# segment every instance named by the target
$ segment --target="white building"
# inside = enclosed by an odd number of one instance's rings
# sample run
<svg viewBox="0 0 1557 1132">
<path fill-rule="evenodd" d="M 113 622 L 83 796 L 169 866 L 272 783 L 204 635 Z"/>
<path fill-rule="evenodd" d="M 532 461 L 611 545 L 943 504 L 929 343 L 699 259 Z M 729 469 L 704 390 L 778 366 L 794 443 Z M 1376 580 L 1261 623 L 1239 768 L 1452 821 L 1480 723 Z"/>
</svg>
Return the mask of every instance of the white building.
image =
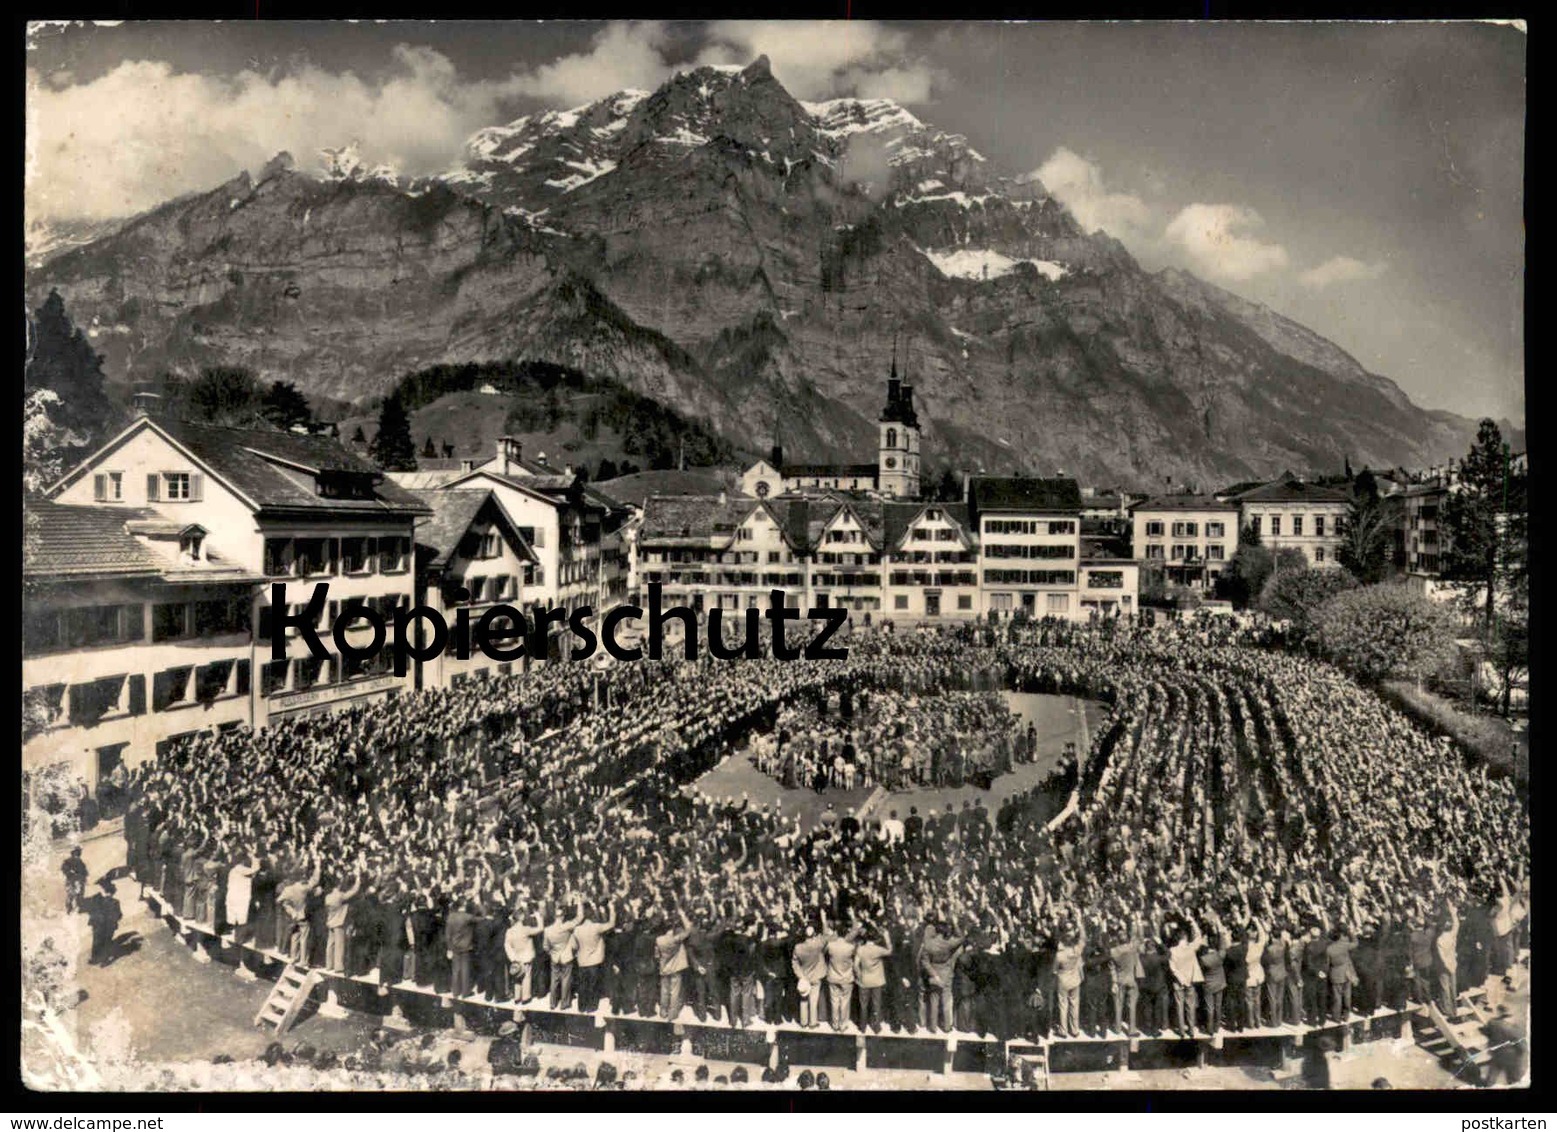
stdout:
<svg viewBox="0 0 1557 1132">
<path fill-rule="evenodd" d="M 1342 541 L 1341 532 L 1351 501 L 1349 489 L 1306 483 L 1288 475 L 1278 480 L 1232 496 L 1230 501 L 1239 504 L 1241 523 L 1252 528 L 1260 537 L 1262 544 L 1273 551 L 1289 547 L 1302 551 L 1311 566 L 1325 567 L 1335 565 Z"/>
<path fill-rule="evenodd" d="M 1049 616 L 1072 618 L 1080 617 L 1079 583 L 1081 495 L 1073 479 L 969 477 L 967 488 L 967 507 L 979 541 L 981 612 L 1009 616 L 1018 610 L 1033 618 Z"/>
<path fill-rule="evenodd" d="M 1238 505 L 1199 495 L 1169 495 L 1146 500 L 1132 507 L 1132 555 L 1151 569 L 1161 569 L 1167 583 L 1203 589 L 1212 588 L 1237 549 L 1240 513 Z"/>
</svg>

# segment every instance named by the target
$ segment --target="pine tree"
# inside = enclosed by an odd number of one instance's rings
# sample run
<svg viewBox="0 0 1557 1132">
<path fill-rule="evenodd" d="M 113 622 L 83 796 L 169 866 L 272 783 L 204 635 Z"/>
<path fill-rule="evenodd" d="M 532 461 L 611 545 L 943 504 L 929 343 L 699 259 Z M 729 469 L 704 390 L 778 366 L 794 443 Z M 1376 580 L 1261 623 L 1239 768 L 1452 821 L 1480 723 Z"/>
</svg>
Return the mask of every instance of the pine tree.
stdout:
<svg viewBox="0 0 1557 1132">
<path fill-rule="evenodd" d="M 418 466 L 414 441 L 412 437 L 409 418 L 398 394 L 393 394 L 383 402 L 379 419 L 378 429 L 370 449 L 370 454 L 384 471 L 416 471 Z"/>
<path fill-rule="evenodd" d="M 1443 578 L 1460 584 L 1467 614 L 1481 619 L 1483 637 L 1489 642 L 1493 641 L 1500 584 L 1506 579 L 1510 587 L 1520 585 L 1526 568 L 1526 486 L 1524 474 L 1516 468 L 1496 423 L 1489 419 L 1481 420 L 1476 441 L 1460 464 L 1458 481 L 1445 500 L 1439 520 L 1446 542 L 1441 551 L 1440 565 Z"/>
<path fill-rule="evenodd" d="M 352 437 L 352 444 L 367 444 L 367 439 L 360 423 L 356 428 Z"/>
<path fill-rule="evenodd" d="M 615 463 L 610 457 L 604 457 L 600 462 L 596 478 L 597 482 L 603 482 L 617 477 L 619 473 Z"/>
<path fill-rule="evenodd" d="M 261 411 L 264 417 L 279 428 L 289 430 L 298 425 L 311 426 L 313 422 L 313 413 L 306 396 L 291 382 L 277 381 L 272 384 L 264 395 Z"/>
<path fill-rule="evenodd" d="M 84 435 L 89 443 L 104 439 L 109 428 L 122 416 L 105 391 L 101 356 L 96 353 L 83 332 L 74 327 L 65 310 L 64 299 L 52 289 L 29 327 L 29 349 L 24 375 L 24 393 L 45 389 L 57 394 L 58 400 L 50 403 L 49 418 L 55 425 Z"/>
<path fill-rule="evenodd" d="M 426 437 L 422 452 L 423 458 L 433 459 L 437 458 L 437 449 L 435 448 L 433 440 L 429 433 Z"/>
<path fill-rule="evenodd" d="M 1390 530 L 1385 508 L 1375 493 L 1359 491 L 1350 503 L 1340 531 L 1342 541 L 1337 553 L 1338 563 L 1364 584 L 1375 584 L 1384 580 L 1387 571 L 1390 548 Z"/>
</svg>

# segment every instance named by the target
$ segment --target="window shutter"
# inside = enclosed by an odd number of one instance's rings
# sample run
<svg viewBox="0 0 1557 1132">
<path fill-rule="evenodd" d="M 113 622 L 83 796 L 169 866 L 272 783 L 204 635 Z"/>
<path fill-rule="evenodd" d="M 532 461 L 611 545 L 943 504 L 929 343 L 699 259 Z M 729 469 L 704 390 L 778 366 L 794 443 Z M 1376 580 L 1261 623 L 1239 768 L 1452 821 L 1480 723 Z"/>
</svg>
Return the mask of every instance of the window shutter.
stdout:
<svg viewBox="0 0 1557 1132">
<path fill-rule="evenodd" d="M 189 497 L 191 501 L 198 502 L 203 501 L 203 474 L 195 472 L 190 474 L 189 485 Z"/>
<path fill-rule="evenodd" d="M 155 473 L 147 475 L 147 501 L 152 503 L 160 501 L 160 476 Z"/>
<path fill-rule="evenodd" d="M 246 695 L 250 692 L 251 666 L 249 659 L 239 659 L 236 663 L 236 669 L 234 687 L 234 693 L 238 695 Z"/>
<path fill-rule="evenodd" d="M 100 502 L 106 500 L 107 494 L 107 478 L 105 474 L 94 474 L 93 480 L 94 492 L 94 500 Z"/>
<path fill-rule="evenodd" d="M 545 531 L 543 527 L 537 527 L 535 530 L 535 536 L 532 545 L 537 548 L 543 548 L 545 545 Z"/>
<path fill-rule="evenodd" d="M 144 713 L 146 709 L 146 677 L 141 674 L 131 674 L 128 679 L 129 692 L 128 697 L 128 712 L 132 715 L 139 715 Z"/>
</svg>

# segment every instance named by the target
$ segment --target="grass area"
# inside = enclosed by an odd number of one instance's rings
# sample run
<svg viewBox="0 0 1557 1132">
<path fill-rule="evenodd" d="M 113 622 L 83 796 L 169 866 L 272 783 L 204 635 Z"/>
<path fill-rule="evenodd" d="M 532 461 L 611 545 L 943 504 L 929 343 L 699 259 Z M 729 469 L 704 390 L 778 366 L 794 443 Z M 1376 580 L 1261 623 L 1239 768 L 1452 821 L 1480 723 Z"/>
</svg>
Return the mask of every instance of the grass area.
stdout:
<svg viewBox="0 0 1557 1132">
<path fill-rule="evenodd" d="M 1475 759 L 1487 766 L 1489 773 L 1504 776 L 1513 775 L 1522 785 L 1528 782 L 1528 740 L 1513 732 L 1500 717 L 1485 715 L 1471 715 L 1461 710 L 1450 701 L 1410 682 L 1384 681 L 1380 691 L 1391 703 L 1435 733 L 1448 736 L 1469 750 Z"/>
</svg>

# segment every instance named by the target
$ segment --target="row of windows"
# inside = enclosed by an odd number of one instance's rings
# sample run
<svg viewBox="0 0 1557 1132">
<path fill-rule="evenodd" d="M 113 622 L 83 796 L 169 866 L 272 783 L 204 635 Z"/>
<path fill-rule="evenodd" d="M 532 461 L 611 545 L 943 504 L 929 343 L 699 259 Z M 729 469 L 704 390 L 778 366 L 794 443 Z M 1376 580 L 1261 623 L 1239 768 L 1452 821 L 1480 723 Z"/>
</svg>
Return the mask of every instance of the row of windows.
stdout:
<svg viewBox="0 0 1557 1132">
<path fill-rule="evenodd" d="M 1048 571 L 1038 570 L 985 570 L 984 579 L 986 585 L 1004 584 L 1023 585 L 1059 585 L 1070 586 L 1075 584 L 1076 576 L 1075 571 L 1061 570 Z"/>
<path fill-rule="evenodd" d="M 1201 559 L 1200 547 L 1192 544 L 1174 544 L 1167 557 L 1174 561 L 1197 561 Z M 1223 562 L 1225 556 L 1225 547 L 1221 544 L 1208 544 L 1204 549 L 1204 558 L 1209 561 Z M 1164 546 L 1160 544 L 1149 544 L 1146 548 L 1146 559 L 1164 559 Z"/>
<path fill-rule="evenodd" d="M 264 550 L 264 572 L 271 577 L 306 577 L 345 574 L 370 574 L 375 571 L 385 574 L 403 573 L 409 568 L 411 539 L 403 536 L 343 537 L 266 538 Z"/>
<path fill-rule="evenodd" d="M 141 603 L 126 603 L 55 610 L 31 610 L 24 617 L 24 652 L 29 655 L 64 649 L 142 642 L 146 640 L 145 609 Z M 249 602 L 245 597 L 191 602 L 155 603 L 151 605 L 151 641 L 160 642 L 249 632 Z"/>
<path fill-rule="evenodd" d="M 984 529 L 986 534 L 1023 534 L 1027 535 L 1044 534 L 1055 535 L 1076 533 L 1076 523 L 1071 520 L 1020 520 L 986 519 Z"/>
<path fill-rule="evenodd" d="M 959 594 L 956 607 L 960 611 L 971 611 L 973 607 L 973 596 L 968 594 Z M 909 609 L 909 595 L 894 595 L 894 610 L 903 611 Z"/>
<path fill-rule="evenodd" d="M 1173 538 L 1197 538 L 1200 524 L 1194 521 L 1178 521 L 1171 523 Z M 1145 523 L 1145 537 L 1164 537 L 1166 523 L 1162 521 L 1150 520 Z M 1225 538 L 1226 526 L 1221 522 L 1208 522 L 1204 524 L 1206 538 Z"/>
<path fill-rule="evenodd" d="M 920 564 L 939 563 L 975 563 L 978 557 L 974 551 L 914 551 L 886 556 L 889 561 L 895 563 Z"/>
<path fill-rule="evenodd" d="M 306 691 L 316 688 L 390 673 L 393 669 L 393 651 L 384 649 L 371 658 L 363 659 L 334 654 L 324 658 L 302 656 L 264 663 L 261 670 L 261 693 L 267 697 L 286 692 Z"/>
<path fill-rule="evenodd" d="M 950 528 L 916 528 L 911 533 L 911 541 L 932 541 L 949 542 L 958 540 L 958 532 Z"/>
<path fill-rule="evenodd" d="M 203 474 L 196 472 L 157 472 L 146 476 L 146 502 L 153 503 L 166 501 L 175 502 L 199 502 L 203 500 Z M 93 497 L 96 502 L 124 502 L 124 473 L 120 471 L 105 471 L 93 475 Z"/>
<path fill-rule="evenodd" d="M 1028 559 L 1068 559 L 1076 557 L 1076 548 L 1073 543 L 1062 544 L 992 544 L 984 547 L 984 555 L 989 558 Z"/>
<path fill-rule="evenodd" d="M 999 612 L 1012 612 L 1015 607 L 1015 595 L 1008 593 L 996 593 L 989 596 L 989 609 Z M 1069 609 L 1069 594 L 1046 594 L 1045 612 L 1057 614 L 1067 613 Z M 1030 611 L 1036 611 L 1035 595 L 1027 594 L 1022 596 L 1022 606 Z"/>
<path fill-rule="evenodd" d="M 28 689 L 23 693 L 24 716 L 44 728 L 63 725 L 91 727 L 104 720 L 143 715 L 147 710 L 147 677 L 142 674 L 120 674 L 75 684 L 56 683 Z M 209 704 L 221 699 L 247 695 L 250 690 L 250 662 L 246 659 L 227 659 L 203 665 L 177 666 L 152 675 L 150 709 L 157 713 L 190 703 Z"/>
<path fill-rule="evenodd" d="M 1303 537 L 1305 530 L 1304 515 L 1291 516 L 1292 521 L 1290 534 L 1294 537 Z M 1313 536 L 1318 537 L 1326 537 L 1327 528 L 1326 517 L 1313 515 Z M 1277 537 L 1283 536 L 1282 516 L 1273 515 L 1269 517 L 1269 535 Z M 1264 534 L 1263 519 L 1268 517 L 1255 515 L 1250 521 L 1250 526 L 1257 535 Z"/>
<path fill-rule="evenodd" d="M 392 625 L 396 610 L 409 607 L 410 601 L 408 595 L 390 594 L 365 597 L 355 597 L 327 602 L 315 627 L 322 637 L 330 633 L 338 619 L 363 608 L 370 609 L 382 619 L 386 626 Z M 274 606 L 261 606 L 259 620 L 259 641 L 268 642 L 272 639 L 272 630 L 275 618 Z M 302 616 L 307 608 L 307 603 L 290 603 L 287 611 L 293 618 Z M 367 621 L 359 619 L 347 627 L 366 631 L 370 628 Z M 298 635 L 296 624 L 289 624 L 285 635 L 290 640 Z"/>
<path fill-rule="evenodd" d="M 975 571 L 914 572 L 898 571 L 890 574 L 890 584 L 894 586 L 977 586 L 977 575 Z"/>
</svg>

